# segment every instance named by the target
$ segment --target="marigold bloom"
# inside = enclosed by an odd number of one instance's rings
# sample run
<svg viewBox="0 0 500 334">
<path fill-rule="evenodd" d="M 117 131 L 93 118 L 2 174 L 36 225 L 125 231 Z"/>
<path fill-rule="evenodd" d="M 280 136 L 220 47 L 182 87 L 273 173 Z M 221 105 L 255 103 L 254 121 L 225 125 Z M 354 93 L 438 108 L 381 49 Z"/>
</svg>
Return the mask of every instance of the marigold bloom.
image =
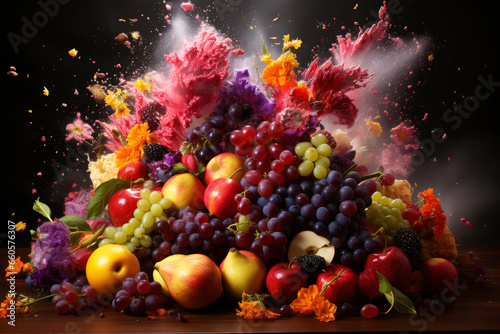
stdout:
<svg viewBox="0 0 500 334">
<path fill-rule="evenodd" d="M 250 294 L 246 294 L 244 291 L 242 294 L 242 301 L 237 303 L 242 310 L 235 310 L 237 311 L 236 315 L 244 318 L 252 320 L 257 319 L 274 319 L 279 318 L 280 314 L 270 311 L 265 305 L 263 301 L 268 295 Z"/>
<path fill-rule="evenodd" d="M 419 197 L 423 198 L 424 203 L 421 208 L 421 219 L 415 222 L 413 226 L 415 230 L 419 233 L 429 231 L 431 231 L 433 236 L 436 241 L 443 235 L 443 231 L 446 226 L 446 216 L 443 211 L 438 199 L 434 196 L 434 192 L 432 188 L 428 188 L 427 190 L 418 194 Z"/>
<path fill-rule="evenodd" d="M 21 221 L 20 221 L 14 225 L 15 230 L 18 231 L 24 230 L 26 227 L 26 223 L 25 223 Z"/>
<path fill-rule="evenodd" d="M 147 92 L 149 92 L 151 90 L 151 86 L 150 83 L 147 82 L 142 79 L 139 79 L 135 82 L 134 87 L 136 88 L 142 93 L 146 91 Z"/>
<path fill-rule="evenodd" d="M 374 136 L 380 136 L 383 131 L 381 126 L 379 122 L 375 122 L 368 118 L 367 118 L 364 120 L 367 125 L 368 125 L 369 131 L 369 138 L 371 138 Z"/>
<path fill-rule="evenodd" d="M 337 309 L 336 305 L 332 303 L 323 296 L 324 291 L 320 291 L 317 285 L 313 284 L 306 288 L 301 288 L 297 294 L 297 298 L 289 305 L 295 313 L 299 312 L 302 314 L 310 314 L 314 313 L 317 319 L 324 322 L 329 322 L 335 320 L 335 313 Z"/>
<path fill-rule="evenodd" d="M 331 303 L 325 298 L 321 299 L 318 299 L 314 305 L 313 306 L 314 313 L 316 314 L 316 319 L 321 320 L 319 321 L 327 322 L 334 321 L 335 319 L 335 313 L 337 309 L 336 305 Z"/>
<path fill-rule="evenodd" d="M 117 88 L 115 92 L 108 91 L 105 99 L 105 103 L 115 110 L 115 117 L 122 117 L 130 114 L 130 110 L 125 102 L 129 95 L 126 91 L 121 91 L 123 90 Z"/>
<path fill-rule="evenodd" d="M 10 298 L 9 295 L 6 295 L 6 299 L 0 304 L 0 318 L 6 318 L 9 311 L 8 310 L 9 306 L 14 302 L 14 298 Z"/>
<path fill-rule="evenodd" d="M 129 162 L 139 160 L 142 158 L 141 155 L 141 151 L 136 148 L 138 147 L 129 146 L 125 146 L 120 148 L 115 152 L 116 156 L 116 167 L 120 168 Z"/>
<path fill-rule="evenodd" d="M 286 52 L 281 55 L 278 59 L 268 64 L 267 65 L 262 74 L 262 79 L 266 82 L 272 86 L 277 87 L 282 86 L 288 83 L 290 84 L 294 81 L 293 79 L 294 73 L 293 69 L 300 64 L 296 61 L 296 55 L 290 52 Z"/>
</svg>

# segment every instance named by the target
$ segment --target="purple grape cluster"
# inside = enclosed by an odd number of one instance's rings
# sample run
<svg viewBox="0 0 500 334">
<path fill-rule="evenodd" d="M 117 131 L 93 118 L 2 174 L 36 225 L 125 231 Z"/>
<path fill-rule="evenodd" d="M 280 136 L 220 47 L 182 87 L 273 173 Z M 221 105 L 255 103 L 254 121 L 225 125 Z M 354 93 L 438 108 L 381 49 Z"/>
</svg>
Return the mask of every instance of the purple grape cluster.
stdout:
<svg viewBox="0 0 500 334">
<path fill-rule="evenodd" d="M 147 310 L 152 312 L 158 310 L 162 305 L 162 297 L 163 299 L 161 284 L 155 281 L 150 282 L 146 273 L 141 271 L 135 275 L 135 277 L 130 277 L 125 279 L 122 284 L 122 289 L 117 292 L 112 302 L 113 308 L 118 311 L 122 311 L 126 310 L 135 315 L 140 315 L 145 314 Z"/>
<path fill-rule="evenodd" d="M 200 253 L 208 256 L 217 263 L 221 262 L 230 248 L 236 245 L 235 238 L 227 228 L 229 226 L 235 222 L 231 219 L 222 220 L 218 218 L 209 216 L 205 211 L 199 211 L 189 206 L 177 211 L 172 212 L 167 220 L 157 221 L 156 230 L 161 234 L 153 237 L 153 249 L 151 253 L 152 259 L 157 262 L 172 254 L 185 254 Z"/>
<path fill-rule="evenodd" d="M 50 291 L 51 294 L 57 294 L 51 299 L 56 311 L 59 315 L 70 313 L 76 315 L 81 315 L 92 311 L 101 309 L 105 302 L 99 298 L 97 291 L 90 285 L 88 283 L 85 276 L 81 276 L 76 278 L 73 282 L 65 281 L 60 284 L 55 284 L 51 286 Z"/>
</svg>

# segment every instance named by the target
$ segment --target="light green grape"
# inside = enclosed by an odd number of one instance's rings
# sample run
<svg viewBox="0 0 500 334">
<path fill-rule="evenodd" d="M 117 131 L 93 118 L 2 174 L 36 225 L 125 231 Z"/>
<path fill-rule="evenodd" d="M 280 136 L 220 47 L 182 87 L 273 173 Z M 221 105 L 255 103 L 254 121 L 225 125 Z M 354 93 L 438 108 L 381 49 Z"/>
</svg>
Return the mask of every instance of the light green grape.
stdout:
<svg viewBox="0 0 500 334">
<path fill-rule="evenodd" d="M 321 133 L 317 133 L 311 137 L 311 143 L 316 147 L 318 147 L 323 144 L 326 144 L 328 140 L 326 136 L 325 135 Z"/>
<path fill-rule="evenodd" d="M 134 217 L 135 218 L 131 218 L 128 223 L 135 229 L 136 228 L 140 226 L 142 222 L 142 221 Z"/>
<path fill-rule="evenodd" d="M 324 167 L 320 165 L 316 166 L 315 166 L 313 170 L 313 175 L 318 179 L 322 179 L 326 177 L 327 175 L 327 169 Z"/>
<path fill-rule="evenodd" d="M 155 187 L 155 182 L 152 180 L 147 180 L 143 183 L 142 187 L 144 188 L 151 189 Z"/>
<path fill-rule="evenodd" d="M 144 211 L 141 210 L 137 208 L 138 209 L 135 209 L 133 214 L 136 219 L 141 220 L 144 214 Z"/>
<path fill-rule="evenodd" d="M 386 240 L 388 245 L 394 245 L 394 237 L 398 229 L 404 226 L 410 226 L 410 223 L 401 217 L 407 205 L 400 199 L 393 199 L 383 195 L 378 190 L 372 194 L 372 204 L 366 208 L 366 216 L 368 223 L 374 226 L 378 229 L 382 228 L 385 230 Z"/>
<path fill-rule="evenodd" d="M 132 236 L 134 237 L 131 237 L 129 241 L 134 247 L 137 247 L 141 244 L 140 243 L 139 237 L 138 239 L 136 236 Z"/>
<path fill-rule="evenodd" d="M 135 229 L 135 228 L 132 224 L 128 223 L 126 223 L 122 226 L 122 230 L 127 236 L 132 235 Z M 131 218 L 134 219 L 136 218 Z"/>
<path fill-rule="evenodd" d="M 134 236 L 139 239 L 143 237 L 146 233 L 145 228 L 143 227 L 139 227 L 134 230 Z"/>
<path fill-rule="evenodd" d="M 145 229 L 146 228 L 153 226 L 154 222 L 155 222 L 155 218 L 153 215 L 150 211 L 149 211 L 145 213 L 142 219 L 142 225 Z"/>
<path fill-rule="evenodd" d="M 317 147 L 318 154 L 321 156 L 327 157 L 331 155 L 332 151 L 332 149 L 330 145 L 326 144 L 322 144 Z"/>
<path fill-rule="evenodd" d="M 161 220 L 167 220 L 168 218 L 166 214 L 164 213 L 163 212 L 160 216 L 156 217 L 155 221 L 156 219 L 156 223 L 157 222 Z"/>
<path fill-rule="evenodd" d="M 152 191 L 149 197 L 149 202 L 152 204 L 158 203 L 163 197 L 160 191 L 154 190 L 156 191 Z"/>
<path fill-rule="evenodd" d="M 115 227 L 109 226 L 107 227 L 106 227 L 104 231 L 106 238 L 111 239 L 113 239 L 116 232 L 116 231 Z"/>
<path fill-rule="evenodd" d="M 328 168 L 330 165 L 330 161 L 327 157 L 323 156 L 319 156 L 314 162 L 315 166 L 322 166 L 326 168 Z"/>
<path fill-rule="evenodd" d="M 155 203 L 151 205 L 150 211 L 153 216 L 157 217 L 163 214 L 163 208 L 157 203 Z"/>
<path fill-rule="evenodd" d="M 151 189 L 147 188 L 142 188 L 140 191 L 140 196 L 142 199 L 149 200 L 150 195 L 151 193 Z"/>
<path fill-rule="evenodd" d="M 298 167 L 298 169 L 299 175 L 303 176 L 307 176 L 311 174 L 314 168 L 314 164 L 312 161 L 306 160 L 307 161 L 303 161 Z"/>
<path fill-rule="evenodd" d="M 307 149 L 306 150 L 304 153 L 304 159 L 311 161 L 316 161 L 319 155 L 317 149 L 313 147 L 311 147 Z"/>
<path fill-rule="evenodd" d="M 152 240 L 150 236 L 148 235 L 143 235 L 145 236 L 139 239 L 140 241 L 141 246 L 148 248 L 152 246 Z"/>
<path fill-rule="evenodd" d="M 118 244 L 124 244 L 127 240 L 127 236 L 125 232 L 123 231 L 117 231 L 114 236 L 113 240 Z"/>
<path fill-rule="evenodd" d="M 108 244 L 113 244 L 115 243 L 114 240 L 106 238 L 103 239 L 99 242 L 98 247 L 101 247 Z"/>
<path fill-rule="evenodd" d="M 169 209 L 171 207 L 172 203 L 170 199 L 163 197 L 158 203 L 165 210 Z"/>
<path fill-rule="evenodd" d="M 140 199 L 137 203 L 137 208 L 144 212 L 146 212 L 150 210 L 151 203 L 148 200 L 144 199 Z"/>
<path fill-rule="evenodd" d="M 125 246 L 130 252 L 134 252 L 136 246 L 135 246 L 129 242 L 127 242 L 122 245 Z"/>
<path fill-rule="evenodd" d="M 306 150 L 311 147 L 314 146 L 309 142 L 300 142 L 302 143 L 298 143 L 295 147 L 294 150 L 297 155 L 301 157 L 304 156 Z"/>
</svg>

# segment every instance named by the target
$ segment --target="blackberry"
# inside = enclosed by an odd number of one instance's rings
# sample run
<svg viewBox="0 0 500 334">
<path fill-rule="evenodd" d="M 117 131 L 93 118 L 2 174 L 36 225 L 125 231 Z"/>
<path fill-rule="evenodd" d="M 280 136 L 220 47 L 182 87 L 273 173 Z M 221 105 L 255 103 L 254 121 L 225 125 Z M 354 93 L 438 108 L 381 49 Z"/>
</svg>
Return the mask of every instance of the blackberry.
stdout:
<svg viewBox="0 0 500 334">
<path fill-rule="evenodd" d="M 397 231 L 394 237 L 395 244 L 406 254 L 413 266 L 415 264 L 419 261 L 422 251 L 422 246 L 420 238 L 416 232 L 410 227 L 400 227 Z"/>
<path fill-rule="evenodd" d="M 325 260 L 322 256 L 314 255 L 304 255 L 297 258 L 297 262 L 299 265 L 306 273 L 311 274 L 316 274 L 326 267 L 326 263 Z"/>
<path fill-rule="evenodd" d="M 141 114 L 141 122 L 147 122 L 149 129 L 153 132 L 157 130 L 160 124 L 160 117 L 166 114 L 166 107 L 162 105 L 158 102 L 155 101 L 148 104 L 142 109 Z"/>
<path fill-rule="evenodd" d="M 167 152 L 166 148 L 160 144 L 150 144 L 145 146 L 144 147 L 144 153 L 147 158 L 151 161 L 157 161 L 162 160 L 164 156 Z"/>
</svg>

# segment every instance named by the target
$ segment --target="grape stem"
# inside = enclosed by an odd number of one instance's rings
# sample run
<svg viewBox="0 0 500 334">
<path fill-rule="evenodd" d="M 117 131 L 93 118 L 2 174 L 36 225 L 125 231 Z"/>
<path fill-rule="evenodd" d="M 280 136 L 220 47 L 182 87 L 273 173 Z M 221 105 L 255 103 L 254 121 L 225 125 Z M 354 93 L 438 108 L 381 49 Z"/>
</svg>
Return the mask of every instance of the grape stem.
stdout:
<svg viewBox="0 0 500 334">
<path fill-rule="evenodd" d="M 380 227 L 376 232 L 372 234 L 372 237 L 379 237 L 379 234 L 381 234 L 383 238 L 384 242 L 384 252 L 386 251 L 387 247 L 387 241 L 385 233 L 385 231 L 384 227 Z"/>
<path fill-rule="evenodd" d="M 364 176 L 361 177 L 361 181 L 368 180 L 366 179 L 378 178 L 383 175 L 381 172 L 377 172 L 369 174 L 368 174 Z"/>
<path fill-rule="evenodd" d="M 323 296 L 326 290 L 337 278 L 341 276 L 345 269 L 342 269 L 333 279 L 323 285 L 321 290 L 319 294 Z"/>
<path fill-rule="evenodd" d="M 355 168 L 358 166 L 356 165 L 358 164 L 354 163 L 343 173 L 343 177 L 344 179 L 346 175 Z"/>
<path fill-rule="evenodd" d="M 106 224 L 103 224 L 99 230 L 97 231 L 89 238 L 80 243 L 79 244 L 73 251 L 74 252 L 79 249 L 85 247 L 92 245 L 93 243 L 97 241 L 97 240 L 102 234 L 107 226 Z M 76 232 L 71 232 L 74 233 Z"/>
</svg>

